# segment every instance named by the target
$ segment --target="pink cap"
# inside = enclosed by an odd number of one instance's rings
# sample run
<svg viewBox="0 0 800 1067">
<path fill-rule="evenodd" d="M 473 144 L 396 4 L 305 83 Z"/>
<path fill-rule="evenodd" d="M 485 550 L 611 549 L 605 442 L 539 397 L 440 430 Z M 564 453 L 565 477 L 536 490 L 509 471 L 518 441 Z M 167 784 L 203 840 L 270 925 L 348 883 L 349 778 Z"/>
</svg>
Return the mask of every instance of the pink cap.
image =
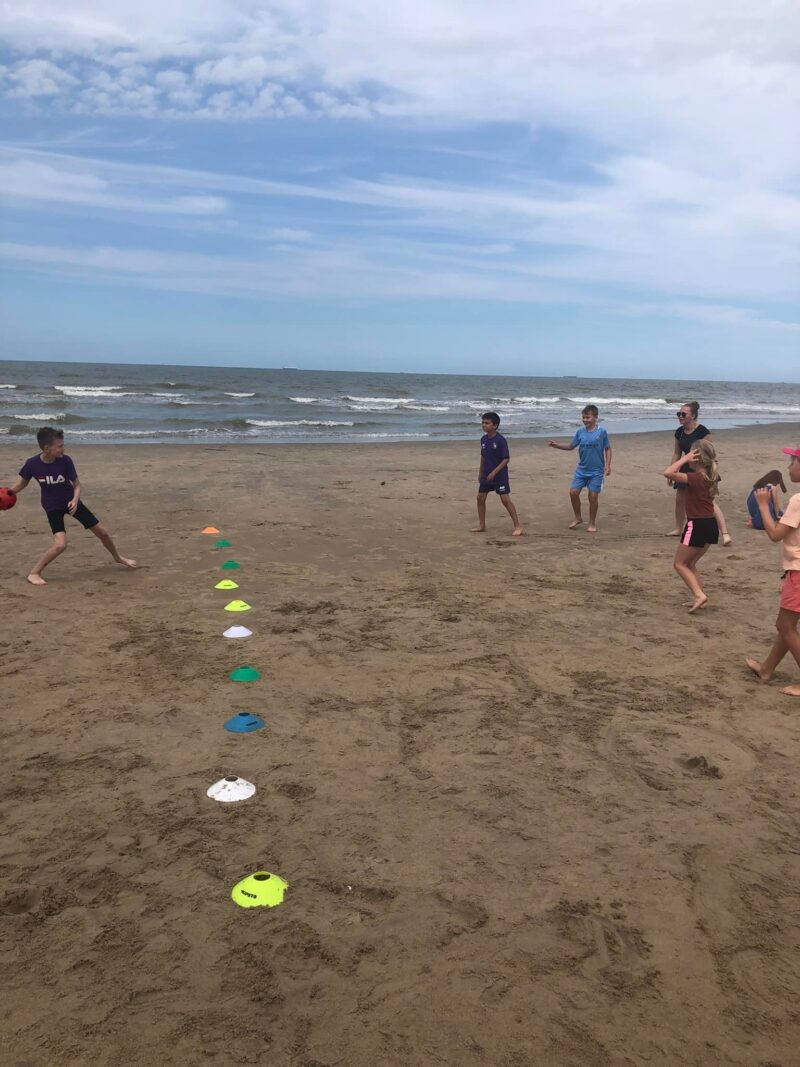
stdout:
<svg viewBox="0 0 800 1067">
<path fill-rule="evenodd" d="M 781 448 L 783 453 L 794 457 L 800 459 L 800 448 Z"/>
</svg>

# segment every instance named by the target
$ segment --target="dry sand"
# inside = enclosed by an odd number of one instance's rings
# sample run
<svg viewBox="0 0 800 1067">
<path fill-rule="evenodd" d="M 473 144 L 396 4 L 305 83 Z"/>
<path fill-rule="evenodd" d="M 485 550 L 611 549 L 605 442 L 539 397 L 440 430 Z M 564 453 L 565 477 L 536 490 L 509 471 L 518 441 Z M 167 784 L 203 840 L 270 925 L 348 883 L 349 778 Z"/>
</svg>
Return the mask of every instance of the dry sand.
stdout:
<svg viewBox="0 0 800 1067">
<path fill-rule="evenodd" d="M 528 534 L 517 540 L 498 501 L 490 498 L 488 535 L 472 535 L 478 444 L 305 447 L 72 447 L 89 503 L 143 567 L 133 574 L 110 565 L 99 543 L 71 523 L 71 550 L 49 569 L 45 591 L 26 586 L 24 574 L 49 537 L 33 486 L 2 520 L 3 653 L 2 1063 L 27 1066 L 180 1064 L 365 1065 L 725 1065 L 789 1067 L 800 1063 L 799 803 L 800 703 L 750 678 L 741 657 L 767 651 L 777 607 L 780 550 L 743 525 L 746 490 L 800 435 L 797 425 L 719 432 L 725 509 L 736 544 L 712 549 L 703 564 L 711 605 L 698 617 L 685 614 L 685 591 L 671 569 L 671 493 L 659 475 L 671 453 L 670 434 L 617 437 L 597 535 L 569 531 L 568 485 L 574 459 L 537 441 L 512 442 L 512 489 Z M 229 899 L 233 883 L 262 867 L 292 883 L 284 905 L 243 911 Z M 223 612 L 226 594 L 212 589 L 225 555 L 241 560 L 241 595 L 255 607 L 246 617 Z M 206 799 L 206 787 L 229 772 L 257 783 L 256 797 L 229 807 Z M 267 731 L 246 737 L 224 732 L 222 721 L 243 708 L 265 716 Z M 243 662 L 261 669 L 260 683 L 237 686 L 226 675 Z M 244 618 L 256 633 L 246 642 L 225 641 L 221 631 Z M 235 547 L 217 552 L 199 530 L 217 524 Z M 2 448 L 6 485 L 29 447 Z"/>
</svg>

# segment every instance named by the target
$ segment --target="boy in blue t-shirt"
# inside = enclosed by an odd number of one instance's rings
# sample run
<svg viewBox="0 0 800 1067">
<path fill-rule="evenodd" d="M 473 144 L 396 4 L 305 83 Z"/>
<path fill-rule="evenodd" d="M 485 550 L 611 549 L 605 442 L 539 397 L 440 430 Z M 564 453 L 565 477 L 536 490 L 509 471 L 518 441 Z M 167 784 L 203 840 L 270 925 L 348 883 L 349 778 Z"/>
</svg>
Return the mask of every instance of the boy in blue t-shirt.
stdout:
<svg viewBox="0 0 800 1067">
<path fill-rule="evenodd" d="M 579 448 L 579 461 L 577 465 L 570 490 L 570 497 L 575 517 L 568 527 L 573 530 L 582 524 L 581 502 L 580 495 L 583 488 L 588 488 L 589 508 L 589 524 L 586 531 L 593 533 L 598 529 L 596 523 L 599 501 L 599 495 L 602 490 L 604 477 L 611 474 L 611 461 L 612 453 L 609 439 L 606 430 L 597 424 L 599 413 L 598 408 L 590 403 L 582 409 L 582 427 L 578 429 L 569 445 L 558 444 L 554 441 L 549 441 L 549 447 L 567 451 Z"/>
<path fill-rule="evenodd" d="M 516 509 L 511 499 L 508 469 L 510 454 L 506 438 L 497 431 L 501 417 L 495 412 L 486 412 L 480 417 L 483 433 L 481 440 L 481 461 L 479 469 L 479 484 L 477 503 L 479 525 L 471 532 L 484 532 L 486 528 L 486 500 L 489 493 L 496 492 L 513 521 L 513 536 L 520 536 L 524 534 L 524 530 L 520 523 Z"/>
<path fill-rule="evenodd" d="M 62 430 L 43 426 L 37 433 L 37 440 L 41 453 L 26 460 L 19 473 L 19 479 L 12 488 L 18 495 L 33 478 L 40 484 L 41 504 L 46 513 L 54 541 L 53 546 L 43 554 L 27 576 L 27 580 L 31 585 L 42 586 L 47 584 L 41 574 L 45 567 L 67 549 L 65 518 L 69 514 L 99 539 L 117 563 L 129 569 L 135 568 L 136 562 L 120 555 L 108 530 L 86 506 L 81 499 L 81 485 L 72 459 L 64 453 L 64 435 Z"/>
</svg>

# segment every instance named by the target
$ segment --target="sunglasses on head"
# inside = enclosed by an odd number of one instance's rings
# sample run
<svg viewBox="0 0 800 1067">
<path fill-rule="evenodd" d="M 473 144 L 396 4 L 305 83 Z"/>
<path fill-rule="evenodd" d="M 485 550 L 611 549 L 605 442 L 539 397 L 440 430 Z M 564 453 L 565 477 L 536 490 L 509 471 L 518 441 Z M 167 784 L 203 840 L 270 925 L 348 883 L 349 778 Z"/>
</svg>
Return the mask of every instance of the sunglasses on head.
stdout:
<svg viewBox="0 0 800 1067">
<path fill-rule="evenodd" d="M 676 412 L 676 417 L 680 418 L 684 418 L 688 417 L 688 413 L 680 411 Z"/>
</svg>

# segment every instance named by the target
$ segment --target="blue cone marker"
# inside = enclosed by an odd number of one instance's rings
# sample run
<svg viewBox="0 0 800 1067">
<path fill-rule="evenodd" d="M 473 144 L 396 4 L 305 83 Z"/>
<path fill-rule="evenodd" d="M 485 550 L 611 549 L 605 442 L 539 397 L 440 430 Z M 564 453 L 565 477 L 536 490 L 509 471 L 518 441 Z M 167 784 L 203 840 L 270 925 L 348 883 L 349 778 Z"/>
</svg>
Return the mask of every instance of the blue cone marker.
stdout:
<svg viewBox="0 0 800 1067">
<path fill-rule="evenodd" d="M 264 728 L 265 724 L 263 719 L 248 712 L 244 711 L 235 715 L 224 723 L 224 727 L 227 731 L 237 733 L 250 733 Z"/>
</svg>

